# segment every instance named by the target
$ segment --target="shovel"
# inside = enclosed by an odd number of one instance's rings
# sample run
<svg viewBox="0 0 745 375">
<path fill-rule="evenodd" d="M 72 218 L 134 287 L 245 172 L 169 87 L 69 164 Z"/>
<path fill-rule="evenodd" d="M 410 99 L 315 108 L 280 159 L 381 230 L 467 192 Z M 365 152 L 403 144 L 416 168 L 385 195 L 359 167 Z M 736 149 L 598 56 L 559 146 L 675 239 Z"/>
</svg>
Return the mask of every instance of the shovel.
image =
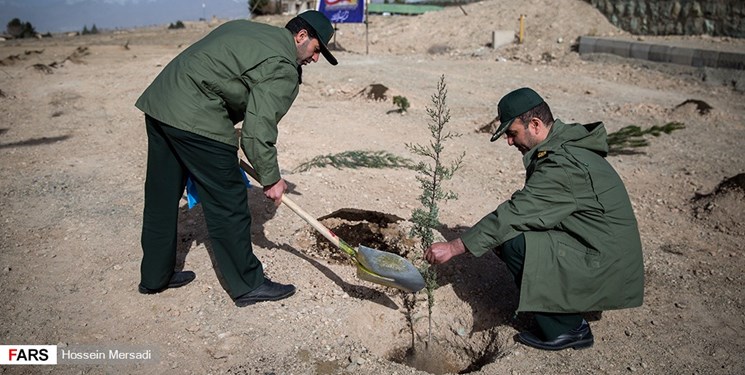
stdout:
<svg viewBox="0 0 745 375">
<path fill-rule="evenodd" d="M 317 220 L 301 208 L 287 196 L 283 195 L 282 202 L 303 219 L 333 244 L 348 255 L 356 265 L 358 278 L 374 283 L 399 289 L 405 291 L 414 293 L 424 288 L 425 282 L 421 274 L 409 260 L 398 255 L 360 245 L 356 250 L 341 239 Z M 247 172 L 254 180 L 259 181 L 258 177 L 254 169 L 244 161 L 240 160 L 241 168 Z"/>
</svg>

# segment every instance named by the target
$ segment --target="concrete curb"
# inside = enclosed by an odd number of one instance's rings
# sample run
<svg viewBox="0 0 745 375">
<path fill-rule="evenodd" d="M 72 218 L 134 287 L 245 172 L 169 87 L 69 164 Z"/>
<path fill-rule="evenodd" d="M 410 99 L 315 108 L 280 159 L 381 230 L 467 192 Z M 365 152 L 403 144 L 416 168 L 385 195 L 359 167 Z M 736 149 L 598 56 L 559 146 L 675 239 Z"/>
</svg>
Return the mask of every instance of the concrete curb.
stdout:
<svg viewBox="0 0 745 375">
<path fill-rule="evenodd" d="M 656 62 L 668 63 L 698 67 L 708 67 L 745 70 L 745 53 L 720 51 L 696 48 L 692 48 L 660 44 L 582 36 L 579 40 L 579 51 L 580 55 L 596 53 L 604 53 L 616 55 L 628 58 L 641 59 Z"/>
</svg>

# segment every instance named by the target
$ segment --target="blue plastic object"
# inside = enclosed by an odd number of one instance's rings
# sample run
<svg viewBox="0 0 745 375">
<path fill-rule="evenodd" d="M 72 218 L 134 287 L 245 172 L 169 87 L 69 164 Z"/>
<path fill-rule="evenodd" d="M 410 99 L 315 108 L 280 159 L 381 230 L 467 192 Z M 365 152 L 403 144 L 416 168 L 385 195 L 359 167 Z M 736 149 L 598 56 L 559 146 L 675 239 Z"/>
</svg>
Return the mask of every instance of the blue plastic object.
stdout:
<svg viewBox="0 0 745 375">
<path fill-rule="evenodd" d="M 188 208 L 191 209 L 198 204 L 199 204 L 200 200 L 198 196 L 197 188 L 195 183 L 193 180 L 191 175 L 189 175 L 186 182 L 186 188 Z M 244 171 L 239 168 L 241 176 L 247 188 L 251 188 L 252 186 Z"/>
</svg>

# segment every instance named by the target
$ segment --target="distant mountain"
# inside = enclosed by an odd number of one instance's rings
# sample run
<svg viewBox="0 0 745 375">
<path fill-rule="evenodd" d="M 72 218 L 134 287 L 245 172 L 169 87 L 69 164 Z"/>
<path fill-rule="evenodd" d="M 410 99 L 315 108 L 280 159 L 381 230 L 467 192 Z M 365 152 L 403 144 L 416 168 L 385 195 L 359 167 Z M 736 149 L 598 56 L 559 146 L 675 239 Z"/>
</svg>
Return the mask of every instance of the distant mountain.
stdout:
<svg viewBox="0 0 745 375">
<path fill-rule="evenodd" d="M 0 30 L 5 31 L 6 24 L 14 18 L 18 18 L 23 22 L 30 22 L 38 33 L 55 32 L 81 31 L 85 25 L 90 29 L 94 23 L 99 30 L 136 27 L 154 25 L 165 25 L 179 21 L 194 21 L 204 18 L 210 19 L 213 15 L 223 19 L 248 18 L 248 0 L 243 0 L 0 0 Z"/>
</svg>

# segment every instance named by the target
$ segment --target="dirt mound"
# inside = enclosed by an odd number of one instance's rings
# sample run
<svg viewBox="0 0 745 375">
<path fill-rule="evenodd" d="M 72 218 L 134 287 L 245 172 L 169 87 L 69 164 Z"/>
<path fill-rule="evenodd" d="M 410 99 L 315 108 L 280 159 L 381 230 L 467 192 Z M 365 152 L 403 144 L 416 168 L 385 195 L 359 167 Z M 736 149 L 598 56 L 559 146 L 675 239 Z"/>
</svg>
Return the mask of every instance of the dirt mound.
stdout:
<svg viewBox="0 0 745 375">
<path fill-rule="evenodd" d="M 724 179 L 715 189 L 714 191 L 708 194 L 697 194 L 693 199 L 693 214 L 696 219 L 702 221 L 704 225 L 722 232 L 734 235 L 745 235 L 745 173 L 741 173 L 733 177 Z"/>
<path fill-rule="evenodd" d="M 491 46 L 492 31 L 513 30 L 518 33 L 520 15 L 525 15 L 524 45 L 507 47 L 508 58 L 517 58 L 514 54 L 519 53 L 526 59 L 534 61 L 562 56 L 570 51 L 570 44 L 582 35 L 617 35 L 626 33 L 611 24 L 599 11 L 589 4 L 581 1 L 561 0 L 552 2 L 552 12 L 546 12 L 546 2 L 534 0 L 520 2 L 486 1 L 455 7 L 447 7 L 441 11 L 430 12 L 415 17 L 393 16 L 370 16 L 370 44 L 378 51 L 397 54 L 419 53 L 457 55 L 467 55 L 478 54 Z M 338 39 L 343 40 L 358 37 L 364 46 L 364 31 L 353 30 L 345 31 L 352 26 L 342 26 Z"/>
</svg>

